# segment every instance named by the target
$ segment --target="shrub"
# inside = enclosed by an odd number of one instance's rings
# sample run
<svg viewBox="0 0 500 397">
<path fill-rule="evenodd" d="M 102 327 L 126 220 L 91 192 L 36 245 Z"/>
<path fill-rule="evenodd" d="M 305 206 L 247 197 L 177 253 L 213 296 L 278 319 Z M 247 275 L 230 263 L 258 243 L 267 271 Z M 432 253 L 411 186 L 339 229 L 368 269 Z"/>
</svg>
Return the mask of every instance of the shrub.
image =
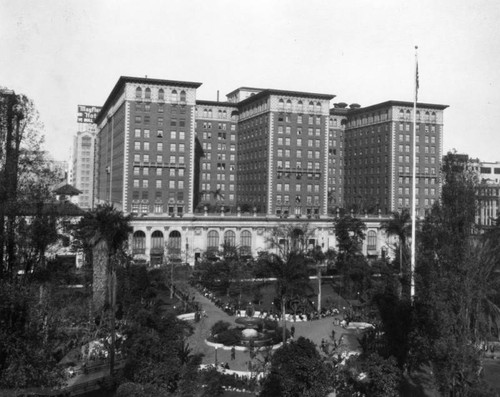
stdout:
<svg viewBox="0 0 500 397">
<path fill-rule="evenodd" d="M 241 331 L 237 329 L 227 329 L 217 335 L 216 342 L 221 343 L 227 346 L 231 346 L 239 344 L 241 339 Z"/>
<path fill-rule="evenodd" d="M 214 324 L 211 329 L 211 334 L 214 336 L 228 330 L 231 325 L 231 324 L 222 320 L 220 320 Z"/>
</svg>

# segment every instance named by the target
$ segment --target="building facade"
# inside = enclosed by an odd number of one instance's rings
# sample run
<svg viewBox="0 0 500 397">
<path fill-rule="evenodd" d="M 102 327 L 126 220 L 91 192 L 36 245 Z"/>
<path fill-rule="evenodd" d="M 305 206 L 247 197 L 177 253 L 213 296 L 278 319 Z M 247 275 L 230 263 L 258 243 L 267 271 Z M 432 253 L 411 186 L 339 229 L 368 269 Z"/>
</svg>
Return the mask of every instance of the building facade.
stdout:
<svg viewBox="0 0 500 397">
<path fill-rule="evenodd" d="M 314 231 L 313 243 L 325 249 L 335 246 L 332 216 L 338 216 L 340 207 L 374 215 L 366 216 L 368 228 L 364 251 L 368 256 L 379 257 L 388 249 L 380 224 L 387 213 L 410 206 L 411 103 L 390 101 L 364 108 L 340 103 L 329 108 L 334 95 L 305 92 L 241 87 L 228 94 L 225 102 L 196 100 L 196 91 L 201 83 L 131 77 L 120 77 L 96 119 L 95 195 L 97 203 L 109 202 L 133 216 L 134 233 L 130 243 L 136 259 L 157 264 L 169 258 L 192 264 L 204 251 L 219 249 L 225 243 L 239 247 L 245 254 L 254 255 L 269 248 L 269 234 L 280 225 L 306 222 Z M 442 149 L 443 105 L 419 104 L 417 116 L 418 184 L 417 207 L 422 214 L 439 195 L 439 171 Z"/>
<path fill-rule="evenodd" d="M 412 165 L 412 145 L 416 144 L 416 209 L 418 216 L 423 217 L 440 195 L 440 167 L 442 155 L 443 111 L 447 106 L 443 105 L 418 103 L 416 115 L 416 142 L 413 142 L 413 102 L 388 101 L 379 104 L 363 108 L 356 104 L 350 106 L 345 131 L 344 165 L 345 169 L 344 188 L 344 205 L 360 212 L 375 212 L 380 211 L 385 214 L 411 207 Z"/>
<path fill-rule="evenodd" d="M 196 90 L 201 83 L 142 78 L 120 77 L 97 118 L 99 155 L 96 164 L 97 185 L 96 193 L 98 202 L 111 202 L 125 212 L 143 215 L 154 214 L 166 214 L 179 217 L 193 213 L 195 141 L 195 106 Z"/>
</svg>

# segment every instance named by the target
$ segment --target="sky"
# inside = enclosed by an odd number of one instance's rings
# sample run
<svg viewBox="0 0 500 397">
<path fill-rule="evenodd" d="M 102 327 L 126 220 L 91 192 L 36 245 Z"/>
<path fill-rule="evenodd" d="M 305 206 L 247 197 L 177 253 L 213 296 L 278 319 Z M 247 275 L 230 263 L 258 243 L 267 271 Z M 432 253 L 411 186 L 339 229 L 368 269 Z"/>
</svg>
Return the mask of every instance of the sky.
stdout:
<svg viewBox="0 0 500 397">
<path fill-rule="evenodd" d="M 198 82 L 204 83 L 197 91 L 197 99 L 216 100 L 218 90 L 222 101 L 226 94 L 241 86 L 313 92 L 337 95 L 332 102 L 358 103 L 367 106 L 388 100 L 413 101 L 415 58 L 415 46 L 418 45 L 419 83 L 419 101 L 449 105 L 444 114 L 444 151 L 455 149 L 486 161 L 500 161 L 500 2 L 496 0 L 348 0 L 144 0 L 138 1 L 84 0 L 0 0 L 0 85 L 25 94 L 33 99 L 45 126 L 46 148 L 56 160 L 68 160 L 73 137 L 77 130 L 77 104 L 102 106 L 121 75 Z"/>
</svg>

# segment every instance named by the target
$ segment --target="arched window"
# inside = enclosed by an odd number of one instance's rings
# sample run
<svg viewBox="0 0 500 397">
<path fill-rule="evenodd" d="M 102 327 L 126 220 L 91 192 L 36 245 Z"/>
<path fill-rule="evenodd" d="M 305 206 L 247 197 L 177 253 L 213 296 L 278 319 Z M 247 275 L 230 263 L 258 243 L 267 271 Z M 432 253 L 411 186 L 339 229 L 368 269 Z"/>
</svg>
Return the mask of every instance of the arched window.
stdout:
<svg viewBox="0 0 500 397">
<path fill-rule="evenodd" d="M 145 99 L 151 99 L 151 90 L 148 86 L 145 90 Z"/>
<path fill-rule="evenodd" d="M 207 245 L 208 249 L 218 249 L 219 245 L 219 235 L 217 231 L 213 230 L 212 229 L 209 233 L 208 231 L 207 240 Z"/>
<path fill-rule="evenodd" d="M 178 94 L 176 90 L 172 90 L 171 95 L 171 101 L 173 102 L 177 102 L 178 100 Z"/>
<path fill-rule="evenodd" d="M 133 246 L 133 253 L 136 254 L 141 253 L 145 253 L 146 241 L 146 236 L 144 232 L 142 231 L 135 231 L 133 235 L 132 248 Z"/>
<path fill-rule="evenodd" d="M 411 118 L 411 114 L 410 110 L 407 110 L 406 113 L 406 120 L 410 120 Z"/>
<path fill-rule="evenodd" d="M 297 105 L 297 109 L 299 113 L 303 112 L 304 108 L 303 106 L 303 102 L 301 101 L 299 101 Z"/>
<path fill-rule="evenodd" d="M 179 231 L 175 231 L 170 232 L 168 240 L 168 255 L 171 256 L 179 256 L 181 253 L 181 235 Z"/>
<path fill-rule="evenodd" d="M 158 94 L 158 99 L 163 101 L 164 99 L 164 91 L 163 89 L 159 89 Z"/>
<path fill-rule="evenodd" d="M 322 106 L 320 102 L 317 102 L 316 105 L 316 109 L 314 109 L 318 112 L 321 112 L 322 108 Z"/>
<path fill-rule="evenodd" d="M 236 245 L 236 236 L 234 231 L 230 230 L 229 230 L 224 233 L 224 244 L 229 246 L 231 247 L 235 247 Z"/>
<path fill-rule="evenodd" d="M 241 232 L 240 239 L 240 244 L 242 252 L 242 254 L 247 254 L 248 256 L 251 252 L 252 235 L 250 231 L 246 230 L 245 230 Z"/>
<path fill-rule="evenodd" d="M 377 248 L 377 235 L 375 231 L 371 230 L 367 232 L 367 249 L 370 251 L 376 250 Z"/>
<path fill-rule="evenodd" d="M 279 111 L 283 111 L 284 109 L 284 103 L 283 99 L 280 99 L 278 103 L 278 109 Z"/>
<path fill-rule="evenodd" d="M 309 102 L 309 109 L 308 107 L 309 112 L 313 112 L 314 110 L 314 104 L 311 100 L 311 102 Z"/>
<path fill-rule="evenodd" d="M 141 87 L 137 87 L 136 90 L 136 98 L 142 98 L 142 89 Z"/>
<path fill-rule="evenodd" d="M 151 238 L 151 248 L 159 250 L 159 249 L 163 250 L 164 244 L 164 236 L 162 232 L 158 230 L 157 230 L 152 233 Z"/>
<path fill-rule="evenodd" d="M 419 120 L 420 120 L 421 115 L 420 117 L 420 111 L 417 110 L 416 115 L 416 119 Z"/>
<path fill-rule="evenodd" d="M 291 112 L 292 110 L 292 104 L 291 100 L 287 100 L 286 105 L 286 110 L 287 112 Z"/>
<path fill-rule="evenodd" d="M 291 239 L 291 247 L 292 251 L 301 251 L 304 247 L 305 243 L 304 238 L 304 234 L 303 230 L 299 229 L 294 229 L 290 235 Z"/>
<path fill-rule="evenodd" d="M 430 121 L 430 116 L 429 112 L 426 112 L 425 115 L 425 121 L 428 122 Z"/>
<path fill-rule="evenodd" d="M 180 102 L 181 102 L 185 103 L 186 101 L 186 93 L 183 89 L 180 93 Z"/>
<path fill-rule="evenodd" d="M 435 123 L 437 119 L 436 114 L 435 112 L 432 112 L 431 116 L 431 120 L 434 124 Z"/>
<path fill-rule="evenodd" d="M 402 109 L 400 109 L 399 113 L 399 117 L 400 119 L 404 119 L 404 110 Z"/>
</svg>

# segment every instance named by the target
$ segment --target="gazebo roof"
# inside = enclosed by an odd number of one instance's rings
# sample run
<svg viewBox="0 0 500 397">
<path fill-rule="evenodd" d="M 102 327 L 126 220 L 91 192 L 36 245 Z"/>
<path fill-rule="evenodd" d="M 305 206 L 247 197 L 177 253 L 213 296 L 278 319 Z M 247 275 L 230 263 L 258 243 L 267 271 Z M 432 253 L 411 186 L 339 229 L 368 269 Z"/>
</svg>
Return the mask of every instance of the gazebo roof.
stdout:
<svg viewBox="0 0 500 397">
<path fill-rule="evenodd" d="M 60 185 L 59 185 L 55 188 L 54 193 L 57 195 L 73 196 L 81 194 L 83 192 L 77 189 L 73 186 L 69 184 L 65 183 Z"/>
</svg>

